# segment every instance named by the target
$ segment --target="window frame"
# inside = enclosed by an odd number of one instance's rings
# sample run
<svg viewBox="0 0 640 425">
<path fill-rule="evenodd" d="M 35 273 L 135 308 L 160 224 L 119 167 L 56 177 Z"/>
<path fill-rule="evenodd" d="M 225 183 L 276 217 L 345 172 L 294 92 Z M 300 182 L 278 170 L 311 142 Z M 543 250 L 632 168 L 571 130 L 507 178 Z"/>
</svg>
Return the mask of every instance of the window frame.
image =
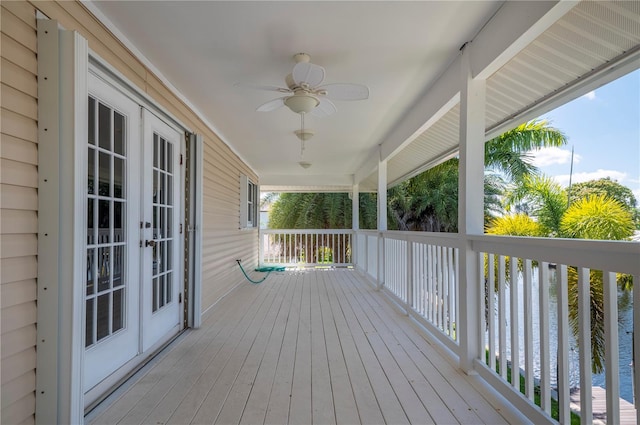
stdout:
<svg viewBox="0 0 640 425">
<path fill-rule="evenodd" d="M 254 229 L 258 227 L 258 194 L 259 192 L 257 184 L 252 181 L 249 177 L 244 174 L 240 176 L 240 229 Z"/>
</svg>

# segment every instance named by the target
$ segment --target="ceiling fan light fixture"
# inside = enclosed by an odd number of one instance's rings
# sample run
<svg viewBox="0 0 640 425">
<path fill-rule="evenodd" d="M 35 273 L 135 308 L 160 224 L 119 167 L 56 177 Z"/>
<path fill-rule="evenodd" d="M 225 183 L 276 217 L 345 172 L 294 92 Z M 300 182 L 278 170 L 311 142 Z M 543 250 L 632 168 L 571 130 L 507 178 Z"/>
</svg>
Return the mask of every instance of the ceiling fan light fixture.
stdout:
<svg viewBox="0 0 640 425">
<path fill-rule="evenodd" d="M 295 94 L 295 95 L 285 98 L 284 102 L 287 107 L 295 113 L 301 114 L 310 112 L 320 104 L 319 100 L 315 97 L 311 95 L 305 94 Z"/>
<path fill-rule="evenodd" d="M 299 164 L 302 168 L 307 169 L 312 165 L 311 163 L 304 161 L 300 161 Z"/>
<path fill-rule="evenodd" d="M 304 142 L 310 139 L 314 136 L 314 131 L 309 129 L 300 129 L 294 131 L 295 135 L 299 138 L 298 139 Z"/>
</svg>

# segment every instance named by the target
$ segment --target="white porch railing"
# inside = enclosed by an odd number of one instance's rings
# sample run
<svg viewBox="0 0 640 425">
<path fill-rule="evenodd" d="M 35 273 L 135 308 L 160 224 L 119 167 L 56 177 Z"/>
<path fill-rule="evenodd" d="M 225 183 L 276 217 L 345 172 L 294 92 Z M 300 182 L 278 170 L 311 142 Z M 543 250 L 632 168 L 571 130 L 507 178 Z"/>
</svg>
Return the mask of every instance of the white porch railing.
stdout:
<svg viewBox="0 0 640 425">
<path fill-rule="evenodd" d="M 357 231 L 357 243 L 356 268 L 365 274 L 410 315 L 423 324 L 435 338 L 456 354 L 462 355 L 457 331 L 459 308 L 467 308 L 477 312 L 481 331 L 475 368 L 484 379 L 536 422 L 544 421 L 553 422 L 551 415 L 552 398 L 558 401 L 557 420 L 562 423 L 570 423 L 570 356 L 579 358 L 571 376 L 579 375 L 581 419 L 583 424 L 592 422 L 592 390 L 590 328 L 591 312 L 589 298 L 590 282 L 602 275 L 603 289 L 606 359 L 607 423 L 625 423 L 625 416 L 621 416 L 619 398 L 618 296 L 616 273 L 631 274 L 634 284 L 640 280 L 640 244 L 627 242 L 479 236 L 471 237 L 471 245 L 478 258 L 479 300 L 460 300 L 459 295 L 459 263 L 458 256 L 462 241 L 457 235 L 415 232 L 393 232 Z M 580 351 L 568 343 L 573 337 L 569 322 L 569 296 L 578 297 L 580 306 L 576 315 L 580 330 L 577 340 Z M 640 307 L 640 291 L 633 291 L 636 310 Z M 634 315 L 634 328 L 640 327 L 640 315 Z M 512 374 L 507 382 L 508 369 L 521 372 Z M 640 349 L 636 345 L 635 353 L 637 365 Z M 550 293 L 555 296 L 556 302 L 550 305 Z M 540 394 L 537 407 L 534 402 L 536 392 Z M 383 258 L 382 267 L 377 267 L 378 258 Z M 634 391 L 637 400 L 639 391 L 636 384 Z M 381 253 L 377 249 L 381 237 Z M 634 370 L 635 382 L 640 382 Z M 524 383 L 521 395 L 521 375 Z"/>
<path fill-rule="evenodd" d="M 353 231 L 349 229 L 341 230 L 293 230 L 271 229 L 261 229 L 259 248 L 260 253 L 259 262 L 262 265 L 305 266 L 349 266 L 353 264 L 352 259 L 353 255 L 352 242 Z"/>
</svg>

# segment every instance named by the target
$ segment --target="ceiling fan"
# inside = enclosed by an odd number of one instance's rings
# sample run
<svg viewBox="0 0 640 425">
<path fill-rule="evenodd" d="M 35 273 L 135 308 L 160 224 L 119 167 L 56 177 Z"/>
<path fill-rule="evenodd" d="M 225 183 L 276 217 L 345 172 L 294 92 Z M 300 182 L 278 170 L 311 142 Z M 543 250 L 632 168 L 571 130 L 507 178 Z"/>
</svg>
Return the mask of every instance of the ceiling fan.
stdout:
<svg viewBox="0 0 640 425">
<path fill-rule="evenodd" d="M 293 56 L 296 63 L 291 73 L 286 76 L 285 81 L 287 88 L 273 86 L 251 85 L 246 86 L 257 89 L 285 93 L 289 95 L 268 101 L 257 108 L 258 112 L 268 112 L 286 106 L 295 113 L 302 114 L 310 113 L 320 117 L 331 115 L 338 110 L 332 100 L 344 101 L 366 100 L 369 96 L 369 89 L 366 85 L 347 83 L 340 83 L 321 85 L 325 77 L 325 69 L 321 66 L 310 63 L 310 56 L 305 53 L 299 53 Z"/>
</svg>

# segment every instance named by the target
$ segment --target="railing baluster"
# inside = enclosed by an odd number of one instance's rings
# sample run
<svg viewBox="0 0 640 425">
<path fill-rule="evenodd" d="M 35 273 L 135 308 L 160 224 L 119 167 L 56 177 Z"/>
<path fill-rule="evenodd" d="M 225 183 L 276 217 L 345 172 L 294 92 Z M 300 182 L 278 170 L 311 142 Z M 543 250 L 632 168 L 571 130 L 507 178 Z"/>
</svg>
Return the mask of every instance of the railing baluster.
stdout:
<svg viewBox="0 0 640 425">
<path fill-rule="evenodd" d="M 498 304 L 498 308 L 499 350 L 500 374 L 505 381 L 507 377 L 507 367 L 506 344 L 507 339 L 506 330 L 506 284 L 505 255 L 498 255 L 498 277 L 499 281 Z"/>
<path fill-rule="evenodd" d="M 632 276 L 633 280 L 632 282 L 635 288 L 633 291 L 633 304 L 635 307 L 633 313 L 633 349 L 632 368 L 634 387 L 634 403 L 636 406 L 636 424 L 640 425 L 640 410 L 637 405 L 640 401 L 640 335 L 634 335 L 640 328 L 640 307 L 640 287 L 635 285 L 640 285 L 640 275 L 637 274 Z"/>
<path fill-rule="evenodd" d="M 615 273 L 603 271 L 603 282 L 605 337 L 606 404 L 607 418 L 607 423 L 616 424 L 620 423 L 619 369 L 619 351 L 617 289 Z"/>
<path fill-rule="evenodd" d="M 428 296 L 429 320 L 433 323 L 435 322 L 434 305 L 434 301 L 435 263 L 435 248 L 433 245 L 429 245 L 429 281 Z"/>
<path fill-rule="evenodd" d="M 570 423 L 569 394 L 569 364 L 568 360 L 569 352 L 569 344 L 568 340 L 569 336 L 568 313 L 568 287 L 567 266 L 563 264 L 557 266 L 558 277 L 556 290 L 557 298 L 558 316 L 557 320 L 558 332 L 558 356 L 557 361 L 558 369 L 557 384 L 559 411 L 559 422 L 567 424 Z M 611 422 L 615 424 L 620 422 Z"/>
<path fill-rule="evenodd" d="M 591 322 L 590 317 L 591 313 L 590 300 L 590 270 L 582 267 L 578 269 L 578 309 L 579 333 L 578 337 L 579 353 L 580 385 L 580 421 L 581 425 L 588 425 L 592 424 L 592 378 L 591 359 L 592 355 L 591 344 Z"/>
<path fill-rule="evenodd" d="M 449 305 L 449 266 L 448 255 L 450 249 L 447 247 L 443 247 L 443 282 L 442 286 L 443 290 L 442 315 L 443 319 L 442 326 L 442 331 L 446 334 L 448 331 L 449 313 L 448 309 Z"/>
<path fill-rule="evenodd" d="M 481 333 L 478 339 L 478 352 L 481 357 L 482 364 L 485 364 L 484 353 L 487 348 L 486 345 L 487 324 L 486 309 L 488 304 L 485 302 L 488 298 L 488 294 L 486 290 L 486 280 L 484 268 L 485 260 L 485 254 L 479 251 L 477 254 L 477 275 L 480 279 L 479 286 L 480 284 L 479 299 L 479 307 L 478 311 L 479 313 L 480 329 Z"/>
<path fill-rule="evenodd" d="M 541 406 L 542 410 L 549 414 L 551 413 L 551 404 L 550 373 L 549 314 L 549 265 L 546 261 L 539 264 L 539 294 L 540 316 L 539 320 L 540 328 L 540 362 L 541 376 L 540 380 Z"/>
<path fill-rule="evenodd" d="M 420 244 L 420 282 L 419 301 L 420 309 L 419 311 L 422 316 L 426 316 L 425 313 L 425 287 L 426 265 L 426 250 L 424 244 Z"/>
<path fill-rule="evenodd" d="M 455 253 L 455 248 L 449 248 L 448 253 L 449 277 L 449 284 L 448 293 L 449 297 L 448 301 L 449 329 L 449 336 L 454 339 L 454 325 L 456 322 L 455 314 L 456 310 L 454 305 L 456 297 L 455 292 L 455 287 L 457 280 L 457 275 L 455 272 L 455 263 L 454 259 Z"/>
<path fill-rule="evenodd" d="M 531 307 L 532 299 L 532 262 L 529 258 L 524 261 L 523 276 L 523 303 L 524 333 L 525 371 L 525 394 L 528 399 L 534 401 L 534 384 L 533 361 L 533 331 L 532 320 L 533 312 Z"/>
<path fill-rule="evenodd" d="M 442 260 L 442 247 L 437 245 L 436 249 L 437 255 L 436 259 L 437 263 L 437 274 L 436 289 L 437 293 L 436 302 L 437 300 L 436 309 L 436 325 L 438 329 L 442 329 L 442 283 L 443 279 Z"/>
<path fill-rule="evenodd" d="M 413 249 L 412 242 L 406 240 L 405 244 L 406 248 L 406 262 L 407 266 L 405 270 L 405 279 L 406 297 L 407 311 L 408 315 L 413 306 Z"/>
<path fill-rule="evenodd" d="M 520 366 L 519 362 L 520 358 L 519 341 L 519 311 L 518 294 L 519 290 L 518 285 L 518 258 L 511 256 L 510 259 L 510 319 L 511 341 L 511 383 L 519 392 L 520 382 Z"/>
<path fill-rule="evenodd" d="M 492 371 L 496 371 L 496 359 L 495 340 L 496 336 L 495 327 L 495 261 L 493 254 L 488 254 L 487 269 L 488 267 L 488 309 L 489 335 L 489 365 Z"/>
</svg>

